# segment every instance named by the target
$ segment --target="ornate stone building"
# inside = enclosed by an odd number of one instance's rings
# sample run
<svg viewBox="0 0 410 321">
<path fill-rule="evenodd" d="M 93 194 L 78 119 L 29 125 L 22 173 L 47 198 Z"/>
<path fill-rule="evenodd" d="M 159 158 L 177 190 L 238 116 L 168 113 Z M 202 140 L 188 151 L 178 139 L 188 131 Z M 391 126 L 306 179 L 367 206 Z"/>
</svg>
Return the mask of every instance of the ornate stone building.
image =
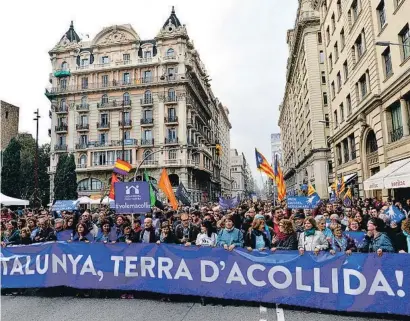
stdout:
<svg viewBox="0 0 410 321">
<path fill-rule="evenodd" d="M 218 105 L 220 117 L 218 121 L 219 123 L 219 131 L 220 135 L 218 139 L 222 147 L 221 164 L 221 191 L 223 196 L 227 197 L 231 196 L 232 186 L 232 182 L 230 172 L 230 129 L 232 128 L 231 124 L 229 120 L 229 112 L 228 108 L 224 106 L 219 101 Z"/>
<path fill-rule="evenodd" d="M 409 196 L 410 189 L 385 189 L 379 184 L 362 184 L 376 173 L 381 172 L 378 176 L 387 175 L 392 167 L 388 166 L 397 161 L 409 159 L 410 155 L 409 117 L 410 99 L 410 38 L 409 23 L 410 1 L 402 0 L 385 1 L 381 0 L 312 0 L 312 7 L 320 12 L 320 30 L 325 49 L 327 82 L 329 90 L 330 121 L 333 170 L 333 175 L 348 177 L 351 181 L 348 185 L 353 186 L 356 196 L 374 196 L 386 198 L 388 194 L 400 197 Z"/>
<path fill-rule="evenodd" d="M 75 154 L 77 165 L 78 189 L 80 195 L 99 195 L 108 189 L 115 159 L 123 158 L 132 164 L 133 168 L 142 167 L 138 175 L 145 169 L 153 181 L 157 180 L 163 167 L 167 168 L 172 185 L 176 188 L 181 181 L 188 190 L 194 202 L 217 199 L 221 190 L 221 169 L 226 159 L 219 157 L 214 150 L 220 136 L 218 122 L 222 118 L 218 100 L 213 94 L 206 69 L 186 30 L 173 11 L 154 39 L 142 40 L 130 24 L 111 26 L 103 29 L 91 40 L 82 40 L 75 31 L 73 24 L 49 53 L 53 70 L 50 76 L 51 88 L 45 91 L 51 102 L 52 127 L 50 131 L 52 145 L 50 175 L 54 175 L 59 155 L 67 152 Z M 122 141 L 126 152 L 122 155 Z"/>
<path fill-rule="evenodd" d="M 319 12 L 313 9 L 309 0 L 300 0 L 295 23 L 295 28 L 287 31 L 287 43 L 289 47 L 289 56 L 287 64 L 286 85 L 283 101 L 279 109 L 279 124 L 281 131 L 283 171 L 288 194 L 297 194 L 303 184 L 311 183 L 321 197 L 328 197 L 330 148 L 326 140 L 330 135 L 329 130 L 323 121 L 328 115 L 329 96 L 327 91 L 324 58 L 324 45 L 320 33 L 320 23 Z"/>
</svg>

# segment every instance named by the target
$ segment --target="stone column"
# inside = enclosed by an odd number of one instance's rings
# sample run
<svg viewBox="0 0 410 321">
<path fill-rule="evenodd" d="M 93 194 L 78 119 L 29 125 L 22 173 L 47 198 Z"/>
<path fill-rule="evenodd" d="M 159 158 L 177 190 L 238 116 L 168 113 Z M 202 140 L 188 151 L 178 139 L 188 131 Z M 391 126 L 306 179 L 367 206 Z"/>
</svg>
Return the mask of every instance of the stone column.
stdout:
<svg viewBox="0 0 410 321">
<path fill-rule="evenodd" d="M 348 149 L 349 159 L 348 161 L 352 160 L 352 151 L 351 140 L 348 135 L 347 139 L 348 143 Z M 355 146 L 352 147 L 355 148 Z"/>
<path fill-rule="evenodd" d="M 409 117 L 406 100 L 402 98 L 403 99 L 400 99 L 401 114 L 403 130 L 403 136 L 408 136 L 410 135 L 409 130 Z"/>
</svg>

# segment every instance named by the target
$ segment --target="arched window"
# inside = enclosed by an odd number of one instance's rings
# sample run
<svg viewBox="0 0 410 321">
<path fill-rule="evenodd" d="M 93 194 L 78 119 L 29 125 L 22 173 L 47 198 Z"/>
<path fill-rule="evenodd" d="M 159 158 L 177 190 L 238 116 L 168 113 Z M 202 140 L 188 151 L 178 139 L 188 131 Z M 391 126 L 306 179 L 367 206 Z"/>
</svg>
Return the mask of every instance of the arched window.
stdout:
<svg viewBox="0 0 410 321">
<path fill-rule="evenodd" d="M 153 155 L 151 155 L 152 151 L 150 150 L 145 150 L 143 156 L 143 158 L 147 160 L 148 161 L 153 160 Z"/>
<path fill-rule="evenodd" d="M 89 179 L 91 180 L 91 190 L 94 191 L 98 191 L 102 189 L 102 182 L 100 180 L 93 178 Z"/>
<path fill-rule="evenodd" d="M 129 93 L 124 93 L 123 96 L 123 100 L 124 104 L 128 105 L 130 102 L 130 97 Z"/>
<path fill-rule="evenodd" d="M 151 101 L 152 97 L 151 91 L 150 90 L 146 90 L 144 93 L 144 101 L 148 102 Z"/>
<path fill-rule="evenodd" d="M 61 69 L 64 70 L 68 70 L 68 63 L 64 61 L 61 65 Z"/>
<path fill-rule="evenodd" d="M 107 104 L 108 102 L 108 96 L 109 95 L 105 94 L 103 95 L 101 100 L 102 104 Z"/>
<path fill-rule="evenodd" d="M 87 165 L 87 157 L 84 153 L 83 155 L 81 155 L 78 161 L 78 166 L 81 168 L 85 168 Z"/>
<path fill-rule="evenodd" d="M 377 141 L 374 131 L 373 130 L 369 132 L 366 139 L 366 154 L 369 154 L 377 151 L 378 150 Z"/>
<path fill-rule="evenodd" d="M 176 95 L 175 94 L 175 90 L 172 88 L 171 87 L 168 91 L 168 99 L 172 101 L 175 100 Z"/>
<path fill-rule="evenodd" d="M 175 53 L 174 49 L 170 48 L 169 48 L 166 53 L 166 56 L 169 57 L 174 57 Z"/>
<path fill-rule="evenodd" d="M 168 158 L 171 160 L 176 160 L 177 158 L 177 151 L 175 150 L 170 150 L 169 153 Z"/>
<path fill-rule="evenodd" d="M 63 98 L 60 102 L 60 108 L 61 110 L 65 110 L 67 105 L 66 104 L 66 100 L 64 99 Z"/>
</svg>

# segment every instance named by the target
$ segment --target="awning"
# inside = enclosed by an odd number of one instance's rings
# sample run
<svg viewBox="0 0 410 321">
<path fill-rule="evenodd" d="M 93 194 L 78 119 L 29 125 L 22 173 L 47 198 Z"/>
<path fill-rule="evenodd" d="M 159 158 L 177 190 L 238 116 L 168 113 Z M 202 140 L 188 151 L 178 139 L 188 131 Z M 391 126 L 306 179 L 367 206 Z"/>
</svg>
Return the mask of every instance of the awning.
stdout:
<svg viewBox="0 0 410 321">
<path fill-rule="evenodd" d="M 405 159 L 393 163 L 389 165 L 380 171 L 363 182 L 364 188 L 366 190 L 374 190 L 387 188 L 391 188 L 410 187 L 410 171 L 409 167 L 410 159 Z M 407 176 L 407 186 L 395 186 L 400 184 L 398 182 L 399 176 L 406 178 Z M 402 173 L 396 177 L 395 174 L 397 172 Z M 386 185 L 386 178 L 389 183 L 389 185 Z M 405 167 L 407 169 L 407 173 L 406 171 Z M 405 182 L 402 184 L 406 184 Z"/>
<path fill-rule="evenodd" d="M 19 206 L 19 205 L 23 206 L 27 206 L 29 205 L 29 201 L 15 198 L 7 196 L 1 193 L 0 194 L 0 203 L 6 206 Z"/>
<path fill-rule="evenodd" d="M 351 174 L 343 176 L 345 184 L 345 186 L 349 185 L 350 182 L 357 177 L 357 173 L 352 173 L 354 174 Z M 332 191 L 333 182 L 330 186 L 329 184 L 328 191 L 329 195 Z"/>
<path fill-rule="evenodd" d="M 408 159 L 408 162 L 386 177 L 384 179 L 384 185 L 386 189 L 405 188 L 410 187 L 410 159 Z"/>
</svg>

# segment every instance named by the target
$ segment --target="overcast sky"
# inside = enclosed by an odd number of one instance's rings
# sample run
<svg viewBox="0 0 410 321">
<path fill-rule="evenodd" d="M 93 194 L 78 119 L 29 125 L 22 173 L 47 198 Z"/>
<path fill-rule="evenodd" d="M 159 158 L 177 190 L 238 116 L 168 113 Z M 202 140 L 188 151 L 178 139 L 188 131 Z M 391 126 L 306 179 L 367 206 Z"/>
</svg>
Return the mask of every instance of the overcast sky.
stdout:
<svg viewBox="0 0 410 321">
<path fill-rule="evenodd" d="M 74 0 L 66 1 L 52 0 L 22 1 L 3 1 L 0 16 L 1 44 L 0 57 L 0 99 L 4 100 L 20 107 L 20 130 L 35 133 L 35 125 L 32 115 L 36 108 L 40 109 L 41 118 L 40 133 L 40 142 L 49 142 L 47 129 L 51 127 L 48 115 L 50 104 L 44 93 L 44 88 L 49 85 L 48 80 L 51 67 L 48 53 L 68 29 L 72 19 L 77 33 L 95 35 L 105 26 L 130 23 L 142 39 L 150 39 L 154 38 L 168 17 L 173 4 L 181 24 L 186 24 L 189 36 L 194 42 L 212 80 L 213 93 L 230 109 L 231 133 L 231 148 L 235 148 L 244 153 L 254 172 L 256 167 L 254 153 L 255 146 L 270 160 L 270 134 L 278 131 L 278 107 L 283 97 L 287 56 L 286 33 L 287 29 L 293 28 L 298 1 L 264 0 L 209 0 L 205 1 L 181 0 L 164 0 L 146 1 L 136 0 L 108 1 L 104 0 L 94 1 Z M 255 178 L 260 181 L 259 172 Z"/>
</svg>

